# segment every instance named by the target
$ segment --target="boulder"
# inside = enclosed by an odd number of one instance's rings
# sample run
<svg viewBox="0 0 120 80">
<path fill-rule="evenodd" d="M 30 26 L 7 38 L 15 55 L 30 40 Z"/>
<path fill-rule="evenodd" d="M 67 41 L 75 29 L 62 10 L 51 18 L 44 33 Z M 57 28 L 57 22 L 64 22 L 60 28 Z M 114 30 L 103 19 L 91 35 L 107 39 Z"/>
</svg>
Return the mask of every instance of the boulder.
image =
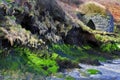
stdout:
<svg viewBox="0 0 120 80">
<path fill-rule="evenodd" d="M 94 14 L 92 15 L 88 16 L 90 15 L 84 15 L 83 18 L 85 19 L 82 21 L 92 29 L 95 30 L 95 29 L 100 31 L 113 32 L 114 28 L 114 24 L 113 17 L 114 16 L 110 15 L 106 17 L 103 16 L 99 14 L 95 15 Z"/>
<path fill-rule="evenodd" d="M 83 3 L 85 4 L 81 5 L 79 9 L 80 9 L 80 12 L 78 14 L 78 18 L 84 22 L 87 26 L 94 30 L 104 31 L 109 32 L 113 32 L 114 26 L 114 21 L 113 16 L 110 12 L 109 10 L 108 10 L 102 5 L 98 3 L 94 2 L 86 2 L 88 3 Z"/>
</svg>

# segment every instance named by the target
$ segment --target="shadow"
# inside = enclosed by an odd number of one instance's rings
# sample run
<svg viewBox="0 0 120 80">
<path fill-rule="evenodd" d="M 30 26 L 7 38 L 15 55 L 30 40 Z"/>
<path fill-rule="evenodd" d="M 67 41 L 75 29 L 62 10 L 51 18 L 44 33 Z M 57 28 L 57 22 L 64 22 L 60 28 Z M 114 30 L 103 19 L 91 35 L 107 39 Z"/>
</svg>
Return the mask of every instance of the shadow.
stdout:
<svg viewBox="0 0 120 80">
<path fill-rule="evenodd" d="M 79 28 L 75 27 L 76 28 L 73 28 L 69 31 L 68 32 L 67 36 L 65 38 L 64 42 L 67 44 L 80 46 L 86 44 L 88 44 L 94 47 L 98 47 L 100 42 L 96 40 L 95 36 L 93 35 L 95 34 L 92 34 L 87 31 L 82 30 L 79 26 Z"/>
</svg>

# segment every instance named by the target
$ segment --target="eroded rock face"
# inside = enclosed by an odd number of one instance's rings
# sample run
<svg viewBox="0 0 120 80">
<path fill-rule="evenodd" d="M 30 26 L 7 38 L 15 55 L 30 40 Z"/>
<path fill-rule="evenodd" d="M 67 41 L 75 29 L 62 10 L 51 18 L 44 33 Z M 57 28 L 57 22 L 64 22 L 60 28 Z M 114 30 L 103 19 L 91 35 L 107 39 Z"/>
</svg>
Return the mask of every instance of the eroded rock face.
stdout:
<svg viewBox="0 0 120 80">
<path fill-rule="evenodd" d="M 53 43 L 66 43 L 76 45 L 81 45 L 87 43 L 89 43 L 95 45 L 97 44 L 96 41 L 95 37 L 91 34 L 86 31 L 83 31 L 78 24 L 74 22 L 69 18 L 64 10 L 60 7 L 59 3 L 55 0 L 35 0 L 37 1 L 33 1 L 27 2 L 27 5 L 24 5 L 26 4 L 19 6 L 21 5 L 15 5 L 17 4 L 13 2 L 11 5 L 13 7 L 8 8 L 6 11 L 7 14 L 5 16 L 11 17 L 11 15 L 15 19 L 7 20 L 8 22 L 12 20 L 16 25 L 18 25 L 22 26 L 21 30 L 27 30 L 22 32 L 30 31 L 30 36 L 34 34 L 36 35 L 38 40 L 42 40 L 47 45 Z M 19 36 L 19 31 L 15 33 L 17 34 L 15 38 L 17 39 L 16 37 Z M 10 35 L 15 34 L 11 32 L 13 31 L 9 32 L 13 34 Z M 28 40 L 30 37 L 26 39 Z M 23 28 L 25 29 L 22 29 Z"/>
<path fill-rule="evenodd" d="M 35 10 L 39 11 L 39 14 L 41 14 L 46 11 L 48 11 L 50 15 L 51 17 L 52 15 L 53 20 L 57 20 L 61 22 L 67 21 L 65 19 L 65 13 L 55 0 L 49 0 L 51 1 L 46 0 L 42 1 L 44 0 L 38 0 L 36 1 Z"/>
</svg>

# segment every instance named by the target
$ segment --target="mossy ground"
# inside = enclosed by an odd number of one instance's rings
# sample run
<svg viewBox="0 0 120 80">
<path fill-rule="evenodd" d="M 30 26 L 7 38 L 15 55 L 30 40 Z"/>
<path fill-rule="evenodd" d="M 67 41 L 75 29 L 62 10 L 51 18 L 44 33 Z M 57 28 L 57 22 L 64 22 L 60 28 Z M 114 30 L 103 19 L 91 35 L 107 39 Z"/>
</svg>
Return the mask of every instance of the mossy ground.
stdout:
<svg viewBox="0 0 120 80">
<path fill-rule="evenodd" d="M 44 76 L 49 75 L 53 73 L 56 73 L 59 67 L 56 62 L 55 60 L 57 56 L 54 54 L 50 57 L 51 56 L 47 53 L 43 54 L 41 54 L 45 52 L 39 51 L 39 53 L 38 55 L 38 51 L 33 51 L 28 48 L 22 47 L 15 47 L 9 50 L 1 50 L 1 51 L 0 55 L 1 57 L 0 63 L 1 63 L 0 67 L 0 71 L 4 71 L 3 70 L 7 71 L 11 70 L 9 71 L 16 71 L 20 70 L 20 72 L 28 72 L 36 74 L 42 75 Z"/>
<path fill-rule="evenodd" d="M 59 56 L 58 54 L 52 51 L 50 51 L 46 49 L 47 50 L 42 50 L 32 49 L 25 47 L 17 47 L 19 46 L 8 49 L 1 48 L 0 53 L 1 60 L 0 61 L 1 65 L 0 63 L 0 73 L 4 76 L 9 76 L 9 78 L 7 78 L 12 80 L 15 77 L 13 76 L 14 74 L 16 75 L 20 75 L 16 78 L 20 78 L 19 77 L 23 80 L 22 75 L 25 75 L 27 73 L 34 77 L 36 76 L 32 74 L 34 74 L 43 76 L 47 76 L 55 73 L 59 71 L 59 69 L 63 67 L 64 68 L 69 68 L 69 66 L 76 67 L 73 65 L 77 65 L 77 63 L 76 63 L 68 58 Z M 24 78 L 26 78 L 25 76 Z M 16 74 L 15 73 L 16 71 Z"/>
<path fill-rule="evenodd" d="M 96 60 L 96 59 L 101 61 L 105 61 L 107 59 L 105 57 L 101 55 L 102 56 L 98 56 L 98 54 L 94 54 L 88 50 L 93 50 L 92 47 L 91 47 L 87 45 L 81 47 L 68 45 L 62 44 L 64 45 L 59 45 L 55 44 L 57 45 L 53 45 L 53 50 L 60 55 L 64 57 L 66 57 L 76 61 L 87 60 L 87 59 Z"/>
</svg>

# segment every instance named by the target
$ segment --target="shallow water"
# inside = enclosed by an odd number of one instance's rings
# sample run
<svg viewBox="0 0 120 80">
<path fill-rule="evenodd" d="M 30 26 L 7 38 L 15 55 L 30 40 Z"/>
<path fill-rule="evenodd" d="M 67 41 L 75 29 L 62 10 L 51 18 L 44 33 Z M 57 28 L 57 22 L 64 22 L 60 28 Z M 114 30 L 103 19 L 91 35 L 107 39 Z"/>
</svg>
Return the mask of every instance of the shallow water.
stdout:
<svg viewBox="0 0 120 80">
<path fill-rule="evenodd" d="M 101 73 L 102 74 L 92 75 L 88 77 L 98 80 L 120 80 L 120 60 L 113 60 L 115 61 L 111 61 L 110 63 L 105 62 L 101 64 L 103 65 L 99 66 L 94 66 L 82 64 L 79 65 L 81 66 L 85 69 L 96 69 L 100 71 Z"/>
<path fill-rule="evenodd" d="M 115 60 L 106 62 L 101 62 L 102 65 L 100 66 L 96 66 L 83 64 L 79 64 L 82 68 L 83 69 L 78 69 L 66 70 L 63 72 L 62 73 L 62 74 L 71 76 L 75 78 L 77 80 L 120 80 L 120 58 L 119 60 Z M 95 75 L 91 75 L 86 72 L 87 69 L 96 69 L 100 71 L 100 73 Z M 50 77 L 52 78 L 49 78 L 49 80 L 65 80 L 63 78 L 59 79 L 61 78 Z"/>
</svg>

